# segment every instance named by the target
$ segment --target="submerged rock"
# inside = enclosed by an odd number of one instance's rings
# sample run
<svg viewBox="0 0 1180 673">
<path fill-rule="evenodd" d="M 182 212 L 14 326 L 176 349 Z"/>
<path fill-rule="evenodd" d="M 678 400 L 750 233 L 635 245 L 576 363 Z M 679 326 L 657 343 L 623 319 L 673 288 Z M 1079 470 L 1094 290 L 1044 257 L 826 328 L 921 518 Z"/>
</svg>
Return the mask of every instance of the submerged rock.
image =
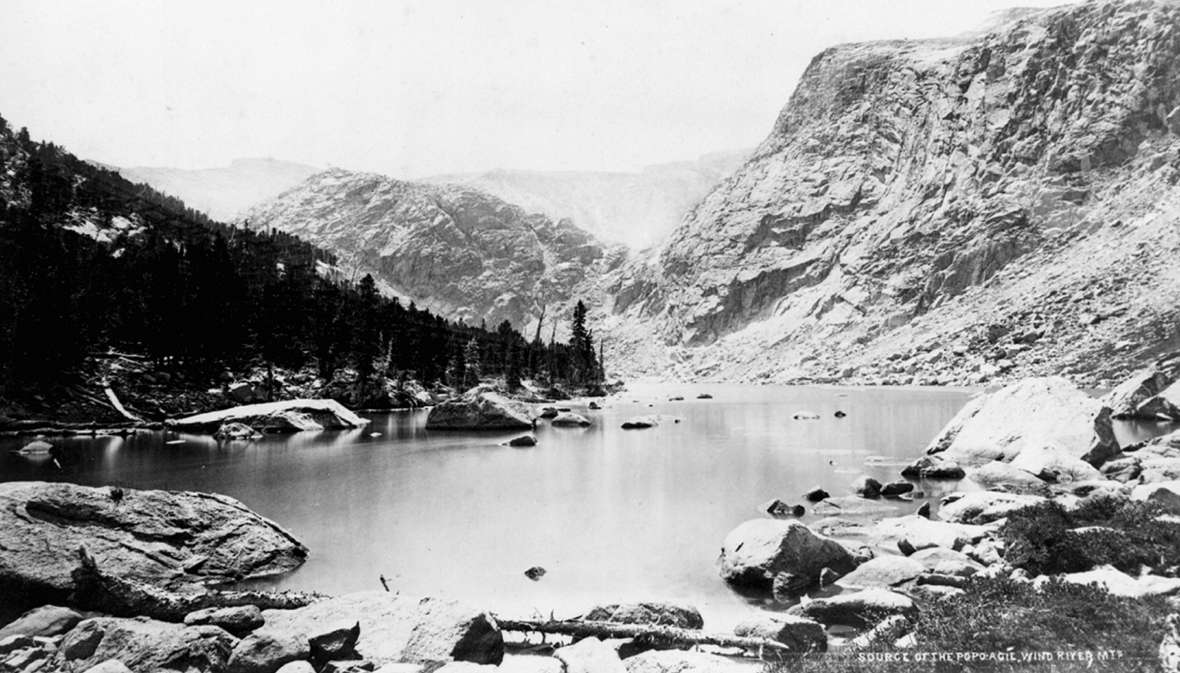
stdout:
<svg viewBox="0 0 1180 673">
<path fill-rule="evenodd" d="M 369 422 L 334 400 L 328 399 L 298 399 L 285 401 L 246 405 L 167 421 L 167 425 L 172 429 L 193 432 L 213 432 L 228 423 L 239 423 L 263 432 L 293 432 L 309 430 L 342 429 L 361 427 Z"/>
<path fill-rule="evenodd" d="M 730 532 L 724 542 L 721 555 L 720 575 L 732 584 L 749 586 L 769 592 L 778 573 L 790 573 L 812 584 L 818 580 L 820 572 L 827 566 L 840 573 L 849 572 L 857 565 L 849 551 L 837 541 L 816 534 L 799 522 L 768 519 L 755 519 L 743 523 Z"/>
<path fill-rule="evenodd" d="M 855 493 L 863 498 L 874 499 L 881 496 L 882 484 L 877 480 L 871 477 L 863 476 L 853 483 L 853 488 Z"/>
<path fill-rule="evenodd" d="M 808 491 L 804 496 L 808 502 L 815 503 L 822 501 L 830 497 L 830 494 L 822 488 L 817 487 Z"/>
<path fill-rule="evenodd" d="M 528 429 L 534 427 L 527 411 L 522 405 L 500 394 L 491 392 L 478 392 L 448 400 L 431 408 L 426 421 L 426 429 L 431 430 L 505 430 Z"/>
<path fill-rule="evenodd" d="M 8 609 L 64 601 L 75 586 L 72 574 L 80 565 L 78 550 L 84 547 L 103 569 L 126 578 L 164 587 L 187 586 L 194 582 L 224 582 L 291 571 L 303 563 L 308 549 L 281 527 L 257 515 L 235 499 L 219 494 L 123 489 L 117 501 L 109 490 L 64 483 L 12 482 L 0 484 L 0 595 L 5 596 Z"/>
<path fill-rule="evenodd" d="M 535 437 L 531 435 L 522 435 L 524 436 L 519 436 L 512 439 L 507 442 L 508 446 L 515 447 L 532 447 L 537 445 L 537 441 Z"/>
<path fill-rule="evenodd" d="M 255 429 L 243 423 L 237 422 L 230 422 L 228 423 L 223 423 L 214 434 L 214 437 L 219 440 L 244 440 L 262 436 Z"/>
<path fill-rule="evenodd" d="M 550 421 L 551 425 L 555 427 L 587 427 L 592 424 L 589 419 L 576 413 L 567 411 L 560 413 Z"/>
<path fill-rule="evenodd" d="M 348 629 L 359 623 L 361 632 L 354 648 L 359 655 L 379 666 L 395 662 L 430 664 L 455 660 L 484 664 L 497 664 L 503 659 L 504 645 L 499 628 L 487 613 L 456 602 L 430 598 L 418 599 L 377 590 L 329 598 L 295 610 L 263 610 L 263 617 L 267 623 L 254 634 L 297 637 L 306 640 L 340 629 Z"/>
<path fill-rule="evenodd" d="M 701 629 L 704 625 L 703 619 L 697 608 L 660 602 L 642 602 L 644 603 L 614 604 L 595 607 L 580 618 L 584 620 L 632 624 L 647 624 L 689 629 Z"/>
<path fill-rule="evenodd" d="M 658 425 L 658 421 L 655 417 L 649 416 L 644 416 L 642 417 L 635 417 L 628 419 L 621 424 L 621 429 L 627 430 L 636 429 L 646 429 L 654 427 Z"/>
</svg>

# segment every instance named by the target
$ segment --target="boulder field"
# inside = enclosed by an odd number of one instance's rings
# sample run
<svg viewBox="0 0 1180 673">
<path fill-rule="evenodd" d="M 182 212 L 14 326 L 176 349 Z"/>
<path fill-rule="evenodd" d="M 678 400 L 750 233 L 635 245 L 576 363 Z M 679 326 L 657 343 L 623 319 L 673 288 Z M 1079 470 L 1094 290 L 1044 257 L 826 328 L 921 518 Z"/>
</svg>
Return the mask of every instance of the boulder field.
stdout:
<svg viewBox="0 0 1180 673">
<path fill-rule="evenodd" d="M 1034 507 L 1058 508 L 1064 518 L 1081 511 L 1112 511 L 1146 502 L 1159 525 L 1180 525 L 1180 430 L 1123 447 L 1116 441 L 1113 416 L 1160 420 L 1158 415 L 1131 413 L 1174 385 L 1170 373 L 1142 371 L 1101 400 L 1092 397 L 1060 377 L 1026 379 L 970 400 L 928 446 L 925 453 L 901 472 L 922 491 L 948 479 L 963 480 L 960 491 L 938 490 L 941 496 L 923 503 L 914 514 L 863 523 L 840 517 L 873 515 L 874 507 L 855 508 L 855 502 L 877 503 L 886 489 L 879 482 L 862 476 L 847 487 L 856 494 L 824 499 L 839 505 L 829 518 L 816 523 L 817 533 L 802 522 L 761 518 L 738 524 L 724 539 L 718 568 L 722 579 L 744 592 L 771 598 L 791 615 L 828 626 L 850 627 L 864 631 L 862 636 L 841 646 L 855 648 L 858 641 L 913 641 L 915 618 L 925 601 L 964 593 L 970 577 L 1009 577 L 1041 587 L 1053 578 L 1070 583 L 1096 585 L 1119 597 L 1180 596 L 1180 578 L 1167 562 L 1137 566 L 1132 574 L 1096 560 L 1068 572 L 1028 573 L 1018 552 L 1010 553 L 1008 521 Z M 1125 540 L 1113 519 L 1103 525 L 1068 528 L 1063 538 L 1070 540 L 1090 535 Z M 905 498 L 911 489 L 897 488 Z"/>
</svg>

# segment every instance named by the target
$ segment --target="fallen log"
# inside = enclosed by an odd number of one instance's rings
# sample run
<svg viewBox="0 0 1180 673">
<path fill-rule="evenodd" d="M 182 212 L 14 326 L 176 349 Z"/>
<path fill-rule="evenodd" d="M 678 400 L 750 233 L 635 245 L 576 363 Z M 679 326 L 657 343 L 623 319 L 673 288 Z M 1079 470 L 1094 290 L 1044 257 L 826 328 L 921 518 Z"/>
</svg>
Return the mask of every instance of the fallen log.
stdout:
<svg viewBox="0 0 1180 673">
<path fill-rule="evenodd" d="M 780 655 L 797 653 L 785 644 L 767 639 L 735 636 L 730 634 L 710 633 L 697 630 L 664 626 L 596 621 L 568 620 L 528 620 L 508 619 L 495 616 L 496 621 L 502 631 L 530 632 L 565 635 L 577 638 L 595 637 L 600 638 L 631 638 L 641 644 L 653 647 L 687 647 L 699 645 L 711 645 L 757 651 L 760 658 L 769 653 Z"/>
</svg>

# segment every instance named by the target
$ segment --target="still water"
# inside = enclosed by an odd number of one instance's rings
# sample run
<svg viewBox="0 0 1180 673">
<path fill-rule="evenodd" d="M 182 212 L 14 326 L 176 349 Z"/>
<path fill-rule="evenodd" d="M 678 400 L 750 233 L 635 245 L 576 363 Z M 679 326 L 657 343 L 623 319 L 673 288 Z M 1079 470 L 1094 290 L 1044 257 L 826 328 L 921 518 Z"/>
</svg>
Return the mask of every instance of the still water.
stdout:
<svg viewBox="0 0 1180 673">
<path fill-rule="evenodd" d="M 962 390 L 642 384 L 602 401 L 602 411 L 587 410 L 584 402 L 565 403 L 594 421 L 590 428 L 538 427 L 536 448 L 509 448 L 501 443 L 519 433 L 426 432 L 424 411 L 371 414 L 372 424 L 362 430 L 295 434 L 219 445 L 207 436 L 154 433 L 135 436 L 52 440 L 82 458 L 59 467 L 48 459 L 32 460 L 10 453 L 28 440 L 0 439 L 0 480 L 47 480 L 226 493 L 289 529 L 311 549 L 309 561 L 296 572 L 272 582 L 274 586 L 336 593 L 380 588 L 380 574 L 401 593 L 456 597 L 508 616 L 572 616 L 597 603 L 610 601 L 679 600 L 700 608 L 708 628 L 727 628 L 757 609 L 719 580 L 715 564 L 724 535 L 742 521 L 763 515 L 758 506 L 775 497 L 794 503 L 807 488 L 819 485 L 840 496 L 860 473 L 895 480 L 901 465 L 913 459 L 970 396 Z M 621 430 L 618 425 L 629 416 L 660 414 L 660 426 L 646 430 Z M 522 571 L 536 565 L 549 571 L 540 581 L 527 580 Z M 817 412 L 819 420 L 795 420 L 799 411 Z M 913 511 L 915 503 L 897 503 L 898 513 Z"/>
</svg>

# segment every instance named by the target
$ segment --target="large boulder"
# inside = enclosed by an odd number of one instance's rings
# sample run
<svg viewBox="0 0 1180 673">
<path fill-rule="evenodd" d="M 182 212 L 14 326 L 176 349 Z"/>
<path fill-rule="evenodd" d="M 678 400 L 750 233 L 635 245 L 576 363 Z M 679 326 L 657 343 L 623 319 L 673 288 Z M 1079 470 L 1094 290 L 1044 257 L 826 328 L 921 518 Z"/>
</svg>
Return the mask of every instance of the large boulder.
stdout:
<svg viewBox="0 0 1180 673">
<path fill-rule="evenodd" d="M 264 622 L 259 607 L 252 605 L 206 608 L 188 613 L 183 620 L 186 625 L 212 625 L 220 627 L 238 637 L 242 637 L 261 626 Z"/>
<path fill-rule="evenodd" d="M 298 636 L 285 634 L 251 634 L 238 642 L 231 652 L 227 665 L 227 673 L 272 673 L 284 665 L 308 659 L 311 653 L 308 640 Z"/>
<path fill-rule="evenodd" d="M 1011 465 L 1048 481 L 1056 483 L 1078 482 L 1102 478 L 1100 472 L 1091 464 L 1074 455 L 1064 447 L 1050 442 L 1041 442 L 1030 439 L 1023 441 L 1023 445 L 1012 460 Z"/>
<path fill-rule="evenodd" d="M 1151 420 L 1176 421 L 1180 420 L 1180 382 L 1172 384 L 1154 396 L 1145 400 L 1137 406 L 1133 416 L 1142 419 Z"/>
<path fill-rule="evenodd" d="M 369 422 L 332 399 L 297 399 L 284 401 L 245 405 L 167 421 L 168 426 L 174 430 L 192 432 L 215 432 L 225 423 L 240 423 L 262 432 L 295 432 L 309 430 L 342 429 L 362 427 Z"/>
<path fill-rule="evenodd" d="M 885 547 L 891 544 L 909 553 L 933 547 L 942 547 L 947 549 L 958 550 L 983 538 L 991 532 L 990 527 L 937 521 L 916 515 L 907 516 L 882 519 L 874 528 L 874 533 Z"/>
<path fill-rule="evenodd" d="M 857 563 L 850 552 L 837 541 L 818 535 L 799 522 L 768 519 L 754 519 L 741 524 L 728 534 L 723 544 L 720 561 L 720 574 L 727 582 L 769 591 L 777 574 L 785 572 L 812 583 L 818 580 L 820 572 L 827 567 L 843 575 L 854 569 Z"/>
<path fill-rule="evenodd" d="M 1103 404 L 1111 409 L 1114 418 L 1141 418 L 1140 406 L 1145 402 L 1159 395 L 1173 383 L 1173 378 L 1168 374 L 1152 367 L 1136 372 L 1125 381 L 1116 387 L 1103 398 Z"/>
<path fill-rule="evenodd" d="M 1015 511 L 1046 502 L 1046 498 L 1041 496 L 991 491 L 979 491 L 963 494 L 957 494 L 944 498 L 940 506 L 938 514 L 944 520 L 957 523 L 984 524 L 1006 517 Z"/>
<path fill-rule="evenodd" d="M 533 425 L 527 409 L 522 405 L 502 395 L 492 392 L 474 392 L 458 398 L 448 400 L 431 408 L 426 421 L 426 428 L 432 430 L 510 430 L 529 429 Z"/>
<path fill-rule="evenodd" d="M 195 582 L 222 582 L 282 573 L 295 569 L 305 561 L 308 549 L 289 533 L 228 496 L 203 493 L 85 487 L 67 483 L 13 482 L 0 484 L 0 593 L 8 610 L 65 601 L 75 586 L 72 573 L 81 566 L 78 550 L 84 547 L 100 568 L 123 578 L 165 588 L 190 586 Z"/>
<path fill-rule="evenodd" d="M 429 598 L 420 599 L 378 591 L 349 594 L 320 601 L 294 610 L 263 610 L 264 624 L 254 635 L 287 635 L 307 640 L 341 629 L 349 629 L 359 623 L 361 632 L 354 648 L 360 656 L 379 665 L 396 662 L 431 664 L 455 660 L 497 664 L 503 659 L 504 645 L 500 630 L 491 617 L 484 612 L 452 601 Z"/>
<path fill-rule="evenodd" d="M 674 650 L 653 650 L 628 658 L 623 662 L 627 673 L 751 673 L 752 668 L 730 659 L 709 653 Z"/>
<path fill-rule="evenodd" d="M 14 635 L 18 635 L 41 637 L 51 637 L 61 635 L 68 632 L 84 618 L 82 614 L 69 608 L 58 606 L 46 605 L 32 609 L 0 629 L 0 641 Z"/>
<path fill-rule="evenodd" d="M 163 670 L 178 671 L 223 672 L 238 641 L 231 634 L 215 626 L 189 626 L 146 619 L 129 619 L 104 617 L 85 620 L 79 624 L 63 638 L 53 663 L 58 667 L 50 670 L 84 670 L 115 658 L 136 673 L 152 673 Z"/>
<path fill-rule="evenodd" d="M 1024 379 L 988 395 L 972 399 L 940 433 L 927 448 L 927 454 L 941 453 L 950 458 L 973 466 L 993 460 L 1011 461 L 1029 441 L 1059 446 L 1071 456 L 1097 465 L 1118 450 L 1108 431 L 1110 411 L 1062 377 Z"/>
<path fill-rule="evenodd" d="M 642 602 L 644 603 L 614 604 L 595 607 L 580 618 L 584 620 L 631 624 L 645 624 L 667 626 L 689 629 L 702 629 L 704 624 L 702 616 L 695 607 L 658 602 Z"/>
<path fill-rule="evenodd" d="M 789 612 L 826 624 L 837 624 L 861 628 L 869 627 L 888 616 L 897 614 L 912 619 L 916 614 L 916 607 L 913 601 L 905 595 L 885 589 L 867 589 L 860 591 L 840 594 L 832 597 L 813 600 L 793 607 Z"/>
</svg>

